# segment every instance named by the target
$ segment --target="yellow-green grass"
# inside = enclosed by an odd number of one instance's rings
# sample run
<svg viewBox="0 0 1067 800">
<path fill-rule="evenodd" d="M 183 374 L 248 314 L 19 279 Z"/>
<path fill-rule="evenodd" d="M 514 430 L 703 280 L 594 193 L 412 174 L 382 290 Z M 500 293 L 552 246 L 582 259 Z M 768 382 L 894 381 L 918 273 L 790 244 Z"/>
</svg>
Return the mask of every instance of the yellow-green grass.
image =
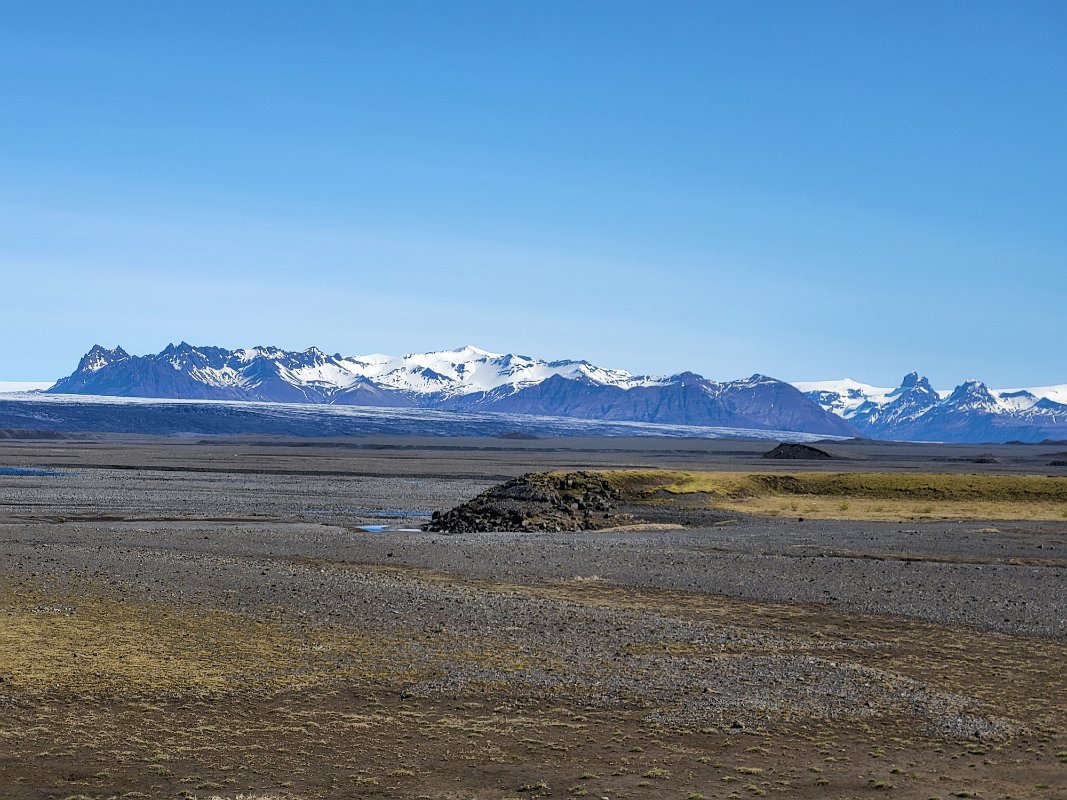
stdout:
<svg viewBox="0 0 1067 800">
<path fill-rule="evenodd" d="M 125 601 L 96 597 L 67 597 L 51 594 L 18 592 L 0 585 L 0 687 L 19 692 L 94 695 L 208 696 L 251 687 L 266 691 L 300 687 L 317 682 L 337 672 L 339 655 L 354 652 L 375 654 L 379 657 L 347 665 L 347 672 L 387 673 L 390 666 L 382 661 L 395 649 L 395 643 L 368 637 L 329 635 L 317 630 L 303 631 L 192 605 Z"/>
<path fill-rule="evenodd" d="M 275 692 L 343 683 L 394 687 L 438 675 L 444 662 L 468 664 L 506 674 L 529 668 L 531 660 L 518 647 L 476 638 L 420 638 L 323 626 L 285 624 L 258 620 L 189 603 L 169 603 L 20 591 L 0 582 L 0 693 L 73 694 L 88 697 L 208 697 L 242 691 Z"/>
<path fill-rule="evenodd" d="M 832 519 L 898 520 L 903 519 L 1067 520 L 1067 478 L 1025 475 L 835 472 L 772 473 L 624 470 L 597 473 L 635 500 L 652 500 L 665 496 L 703 496 L 708 506 L 749 513 Z"/>
</svg>

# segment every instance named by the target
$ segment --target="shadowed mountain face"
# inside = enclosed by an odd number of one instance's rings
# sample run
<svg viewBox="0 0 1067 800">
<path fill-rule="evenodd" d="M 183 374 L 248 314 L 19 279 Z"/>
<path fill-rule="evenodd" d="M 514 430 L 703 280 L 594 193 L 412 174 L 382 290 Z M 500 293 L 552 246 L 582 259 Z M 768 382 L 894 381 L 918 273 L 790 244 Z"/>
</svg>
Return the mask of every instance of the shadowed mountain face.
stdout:
<svg viewBox="0 0 1067 800">
<path fill-rule="evenodd" d="M 802 384 L 808 397 L 849 422 L 864 435 L 875 438 L 915 441 L 938 441 L 964 443 L 1022 441 L 1031 442 L 1067 439 L 1067 404 L 1053 398 L 1067 398 L 1067 386 L 1055 386 L 1036 389 L 996 390 L 977 380 L 966 381 L 949 393 L 937 393 L 926 378 L 913 372 L 906 376 L 898 388 L 886 391 L 847 380 L 824 384 Z"/>
<path fill-rule="evenodd" d="M 796 431 L 849 437 L 857 432 L 851 423 L 830 412 L 786 382 L 759 375 L 738 381 L 716 382 L 690 372 L 668 377 L 635 376 L 623 371 L 599 368 L 584 361 L 546 361 L 518 355 L 498 355 L 474 348 L 397 357 L 378 355 L 348 357 L 330 356 L 314 348 L 296 353 L 267 347 L 230 351 L 215 347 L 195 347 L 183 342 L 154 355 L 132 356 L 120 348 L 92 347 L 73 373 L 48 390 L 53 393 L 208 400 L 237 400 L 518 413 L 604 420 Z"/>
<path fill-rule="evenodd" d="M 848 436 L 854 434 L 850 426 L 832 418 L 788 384 L 762 376 L 726 383 L 716 383 L 689 372 L 658 385 L 627 388 L 594 384 L 587 380 L 574 380 L 555 376 L 535 385 L 512 392 L 501 392 L 454 401 L 446 407 L 490 409 L 520 413 L 541 414 L 621 421 L 664 422 L 689 425 L 783 429 Z"/>
</svg>

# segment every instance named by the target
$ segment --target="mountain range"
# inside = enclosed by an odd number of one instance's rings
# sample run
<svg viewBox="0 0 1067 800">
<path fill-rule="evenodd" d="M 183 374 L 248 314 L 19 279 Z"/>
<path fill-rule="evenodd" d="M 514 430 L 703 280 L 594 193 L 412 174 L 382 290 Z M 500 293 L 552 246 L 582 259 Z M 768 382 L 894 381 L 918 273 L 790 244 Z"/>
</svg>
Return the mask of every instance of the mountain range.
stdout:
<svg viewBox="0 0 1067 800">
<path fill-rule="evenodd" d="M 180 343 L 155 354 L 135 356 L 120 348 L 93 347 L 81 360 L 76 370 L 46 391 L 50 393 L 197 400 L 258 401 L 521 414 L 600 420 L 803 432 L 822 435 L 958 442 L 1067 439 L 1067 386 L 994 391 L 977 381 L 968 381 L 951 392 L 936 392 L 927 380 L 912 372 L 896 389 L 882 389 L 850 380 L 791 384 L 759 374 L 740 380 L 719 382 L 691 372 L 655 377 L 599 367 L 583 360 L 547 361 L 522 355 L 493 353 L 470 345 L 454 350 L 393 356 L 378 354 L 359 356 L 329 355 L 315 348 L 291 352 L 268 346 L 234 350 Z"/>
<path fill-rule="evenodd" d="M 979 380 L 968 380 L 948 392 L 936 390 L 926 378 L 913 371 L 895 388 L 879 388 L 848 379 L 837 381 L 798 383 L 794 385 L 823 408 L 848 421 L 865 437 L 906 441 L 985 442 L 1067 440 L 1067 385 L 1012 389 L 992 389 Z"/>
<path fill-rule="evenodd" d="M 396 356 L 377 354 L 358 356 L 328 355 L 313 347 L 296 353 L 265 346 L 231 351 L 216 347 L 195 347 L 184 342 L 152 355 L 132 356 L 121 348 L 92 347 L 72 375 L 57 382 L 49 392 L 137 397 L 259 401 L 515 413 L 592 419 L 736 428 L 791 430 L 848 437 L 855 432 L 848 422 L 825 410 L 787 383 L 758 375 L 739 381 L 715 382 L 690 372 L 668 377 L 636 376 L 621 370 L 604 369 L 583 361 L 547 361 L 521 355 L 492 353 L 472 346 L 446 351 Z"/>
</svg>

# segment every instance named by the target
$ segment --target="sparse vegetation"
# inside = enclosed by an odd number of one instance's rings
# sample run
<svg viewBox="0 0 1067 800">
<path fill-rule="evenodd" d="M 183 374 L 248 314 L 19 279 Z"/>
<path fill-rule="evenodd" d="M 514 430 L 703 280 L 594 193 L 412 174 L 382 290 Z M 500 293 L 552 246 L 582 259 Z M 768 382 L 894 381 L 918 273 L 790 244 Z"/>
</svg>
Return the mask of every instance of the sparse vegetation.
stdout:
<svg viewBox="0 0 1067 800">
<path fill-rule="evenodd" d="M 976 786 L 984 796 L 1042 797 L 1062 773 L 1065 643 L 1058 637 L 851 611 L 834 603 L 766 602 L 703 591 L 692 583 L 626 583 L 608 572 L 551 570 L 521 577 L 390 562 L 362 563 L 344 529 L 271 521 L 248 556 L 236 524 L 122 523 L 117 541 L 135 581 L 107 569 L 62 572 L 51 565 L 70 554 L 41 540 L 78 541 L 79 531 L 113 529 L 48 521 L 26 535 L 35 543 L 0 573 L 0 779 L 13 797 L 93 798 L 160 796 L 228 800 L 311 800 L 329 793 L 376 798 L 662 797 L 857 796 L 861 794 L 923 798 L 935 784 L 943 797 Z M 820 547 L 863 575 L 939 571 L 934 561 L 958 556 L 923 553 L 923 570 L 880 562 L 909 553 L 864 553 Z M 867 500 L 826 495 L 770 495 L 781 513 L 814 516 L 808 508 L 856 513 Z M 721 531 L 708 529 L 671 540 L 671 558 L 698 555 L 714 569 Z M 999 534 L 1056 543 L 1060 524 L 977 531 L 999 545 Z M 1017 552 L 1014 566 L 1060 569 L 1048 550 Z M 275 543 L 312 540 L 317 548 L 334 536 L 343 540 L 343 556 L 327 547 L 293 555 Z M 776 523 L 746 520 L 731 525 L 797 530 L 788 515 Z M 226 552 L 196 553 L 200 529 Z M 685 502 L 747 502 L 746 498 L 693 494 Z M 463 559 L 471 543 L 453 539 L 445 545 Z M 661 488 L 645 486 L 640 497 L 659 503 Z M 942 500 L 904 500 L 915 512 Z M 983 579 L 978 562 L 960 572 Z M 900 508 L 897 500 L 883 499 L 879 508 Z M 21 521 L 4 535 L 18 537 Z"/>
<path fill-rule="evenodd" d="M 517 790 L 520 792 L 527 792 L 550 791 L 550 786 L 543 780 L 533 783 L 524 783 L 519 786 Z"/>
<path fill-rule="evenodd" d="M 1057 520 L 1067 516 L 1067 477 L 942 473 L 810 472 L 788 473 L 686 472 L 663 470 L 617 470 L 596 473 L 625 496 L 638 500 L 652 501 L 663 495 L 704 495 L 709 506 L 757 514 L 779 513 L 787 507 L 794 512 L 802 505 L 805 516 L 816 518 L 868 519 L 900 520 L 919 516 L 942 519 Z"/>
</svg>

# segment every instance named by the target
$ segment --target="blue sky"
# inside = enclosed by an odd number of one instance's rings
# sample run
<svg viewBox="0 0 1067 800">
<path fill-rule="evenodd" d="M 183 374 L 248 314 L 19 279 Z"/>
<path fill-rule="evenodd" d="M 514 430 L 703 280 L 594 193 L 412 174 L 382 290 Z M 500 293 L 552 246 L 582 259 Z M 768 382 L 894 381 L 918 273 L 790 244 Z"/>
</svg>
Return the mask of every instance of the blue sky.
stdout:
<svg viewBox="0 0 1067 800">
<path fill-rule="evenodd" d="M 792 380 L 848 376 L 887 385 L 916 368 L 944 387 L 974 375 L 1000 386 L 1067 383 L 1067 5 L 1060 2 L 492 2 L 34 2 L 0 2 L 0 380 L 51 379 L 68 372 L 94 342 L 148 353 L 179 340 L 236 347 L 257 344 L 357 353 L 422 351 L 466 344 L 554 358 L 577 357 L 638 372 L 696 371 L 721 379 L 761 372 Z"/>
</svg>

